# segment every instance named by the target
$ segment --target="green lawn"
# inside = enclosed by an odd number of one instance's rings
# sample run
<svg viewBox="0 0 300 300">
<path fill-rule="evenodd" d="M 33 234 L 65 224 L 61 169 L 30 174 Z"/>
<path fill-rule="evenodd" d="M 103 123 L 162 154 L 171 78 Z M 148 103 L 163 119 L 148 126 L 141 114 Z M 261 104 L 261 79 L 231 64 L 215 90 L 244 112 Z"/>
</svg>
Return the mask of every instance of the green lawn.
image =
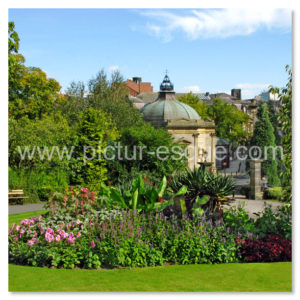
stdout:
<svg viewBox="0 0 300 300">
<path fill-rule="evenodd" d="M 205 292 L 212 291 L 243 291 L 262 292 L 281 291 L 291 292 L 291 281 L 292 267 L 291 263 L 249 263 L 247 264 L 194 265 L 180 265 L 146 268 L 103 270 L 75 270 L 53 269 L 9 265 L 9 291 L 110 291 L 167 291 L 171 292 L 180 291 L 201 291 Z"/>
<path fill-rule="evenodd" d="M 9 227 L 14 223 L 20 224 L 19 223 L 20 221 L 24 219 L 29 218 L 36 216 L 38 217 L 39 216 L 47 212 L 46 210 L 41 210 L 39 211 L 35 211 L 22 213 L 14 214 L 9 215 Z"/>
<path fill-rule="evenodd" d="M 215 291 L 254 291 L 258 292 L 263 291 L 291 291 L 292 285 L 292 264 L 288 262 L 282 263 L 262 263 L 206 265 L 189 265 L 183 266 L 178 265 L 146 268 L 103 270 L 71 270 L 40 268 L 23 266 L 9 265 L 9 291 L 125 291 Z M 9 215 L 9 224 L 34 216 L 38 216 L 46 211 L 35 211 L 21 214 Z"/>
</svg>

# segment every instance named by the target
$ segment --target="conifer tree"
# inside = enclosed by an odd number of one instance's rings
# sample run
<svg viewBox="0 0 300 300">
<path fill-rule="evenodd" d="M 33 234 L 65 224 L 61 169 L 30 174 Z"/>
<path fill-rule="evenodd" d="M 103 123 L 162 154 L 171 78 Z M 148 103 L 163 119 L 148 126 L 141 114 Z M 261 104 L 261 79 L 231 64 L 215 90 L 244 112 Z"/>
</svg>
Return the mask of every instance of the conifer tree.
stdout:
<svg viewBox="0 0 300 300">
<path fill-rule="evenodd" d="M 278 176 L 277 165 L 277 151 L 274 156 L 273 153 L 276 145 L 275 142 L 274 130 L 271 122 L 269 116 L 268 108 L 265 102 L 259 105 L 257 116 L 259 120 L 255 124 L 254 132 L 250 142 L 251 146 L 259 146 L 263 155 L 262 159 L 266 159 L 262 164 L 262 176 L 267 175 L 268 179 L 268 185 L 273 186 L 280 186 L 280 181 Z"/>
</svg>

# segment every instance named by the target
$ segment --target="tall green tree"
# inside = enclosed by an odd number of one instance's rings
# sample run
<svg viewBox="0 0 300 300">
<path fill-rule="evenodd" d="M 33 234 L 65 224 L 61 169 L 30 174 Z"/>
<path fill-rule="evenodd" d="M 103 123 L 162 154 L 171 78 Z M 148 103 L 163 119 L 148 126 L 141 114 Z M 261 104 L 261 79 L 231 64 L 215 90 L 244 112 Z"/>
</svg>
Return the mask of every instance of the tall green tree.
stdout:
<svg viewBox="0 0 300 300">
<path fill-rule="evenodd" d="M 274 130 L 271 122 L 269 118 L 269 114 L 267 104 L 262 102 L 259 106 L 257 115 L 258 119 L 255 125 L 253 136 L 251 138 L 250 142 L 250 146 L 256 146 L 260 147 L 262 155 L 265 153 L 266 157 L 261 157 L 266 159 L 262 164 L 262 175 L 268 175 L 268 184 L 271 186 L 276 186 L 280 185 L 280 181 L 277 174 L 278 170 L 277 169 L 277 151 L 269 147 L 276 147 L 275 141 Z M 273 151 L 275 151 L 275 155 L 273 155 Z"/>
<path fill-rule="evenodd" d="M 268 101 L 267 104 L 268 105 L 269 117 L 273 127 L 274 131 L 275 141 L 276 145 L 280 145 L 281 143 L 281 136 L 280 136 L 278 128 L 279 128 L 278 114 L 275 109 L 275 105 L 274 101 Z"/>
<path fill-rule="evenodd" d="M 106 146 L 109 140 L 115 140 L 120 136 L 110 116 L 102 111 L 90 107 L 83 112 L 81 117 L 80 124 L 77 131 L 77 140 L 76 145 L 71 163 L 72 176 L 71 181 L 75 184 L 84 184 L 99 187 L 99 185 L 102 181 L 107 179 L 107 170 L 105 157 L 103 155 Z"/>
<path fill-rule="evenodd" d="M 283 157 L 284 169 L 281 173 L 281 177 L 283 188 L 283 200 L 287 202 L 292 202 L 292 72 L 291 68 L 287 65 L 286 70 L 289 76 L 288 81 L 285 87 L 280 89 L 276 87 L 271 86 L 269 91 L 275 94 L 278 94 L 280 99 L 281 107 L 278 119 L 280 123 L 283 134 L 282 142 L 283 150 Z"/>
<path fill-rule="evenodd" d="M 215 98 L 212 105 L 208 105 L 204 102 L 197 96 L 191 93 L 186 94 L 181 97 L 178 97 L 178 100 L 183 102 L 189 105 L 194 108 L 202 119 L 210 119 L 214 121 L 216 126 L 216 132 L 218 136 L 225 139 L 229 141 L 234 145 L 241 143 L 245 143 L 249 137 L 248 127 L 249 117 L 246 113 L 240 111 L 233 105 L 224 102 L 219 98 Z"/>
<path fill-rule="evenodd" d="M 219 98 L 215 98 L 212 105 L 208 107 L 208 114 L 211 119 L 215 121 L 216 127 L 216 135 L 229 141 L 234 145 L 244 143 L 248 140 L 249 136 L 248 125 L 249 120 L 249 116 L 245 113 L 238 110 L 236 106 L 224 102 Z"/>
<path fill-rule="evenodd" d="M 27 115 L 31 119 L 41 119 L 43 114 L 46 114 L 52 112 L 55 103 L 62 99 L 61 95 L 59 94 L 61 87 L 57 81 L 51 78 L 47 78 L 47 74 L 39 68 L 33 67 L 25 67 L 25 59 L 19 52 L 19 41 L 20 41 L 13 22 L 9 22 L 8 27 L 8 54 L 9 76 L 9 115 L 17 120 Z"/>
</svg>

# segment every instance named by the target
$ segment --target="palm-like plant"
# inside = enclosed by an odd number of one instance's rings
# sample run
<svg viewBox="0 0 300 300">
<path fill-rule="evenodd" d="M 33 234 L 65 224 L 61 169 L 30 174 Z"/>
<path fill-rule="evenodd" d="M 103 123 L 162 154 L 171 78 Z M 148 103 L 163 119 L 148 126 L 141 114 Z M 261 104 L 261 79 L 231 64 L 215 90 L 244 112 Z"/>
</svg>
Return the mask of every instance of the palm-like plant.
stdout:
<svg viewBox="0 0 300 300">
<path fill-rule="evenodd" d="M 223 176 L 217 175 L 213 173 L 207 172 L 204 167 L 200 167 L 192 170 L 186 168 L 185 172 L 179 174 L 174 177 L 169 184 L 173 191 L 177 191 L 182 185 L 186 186 L 188 190 L 185 196 L 186 208 L 189 215 L 192 215 L 193 206 L 199 206 L 199 202 L 204 211 L 208 212 L 212 212 L 216 209 L 219 197 L 222 198 L 227 196 L 231 194 L 235 187 L 232 178 L 228 176 Z M 202 198 L 205 196 L 209 196 L 210 197 Z M 200 203 L 198 199 L 202 199 Z"/>
</svg>

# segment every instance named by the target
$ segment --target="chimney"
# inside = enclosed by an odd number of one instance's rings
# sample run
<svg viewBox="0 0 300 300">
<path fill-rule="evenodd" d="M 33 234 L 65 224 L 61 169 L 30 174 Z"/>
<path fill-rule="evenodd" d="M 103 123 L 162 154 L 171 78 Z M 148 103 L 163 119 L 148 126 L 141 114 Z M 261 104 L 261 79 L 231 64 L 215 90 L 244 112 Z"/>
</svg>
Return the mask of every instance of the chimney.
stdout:
<svg viewBox="0 0 300 300">
<path fill-rule="evenodd" d="M 241 100 L 241 89 L 232 89 L 231 92 L 231 96 L 237 98 L 237 100 Z"/>
<path fill-rule="evenodd" d="M 139 85 L 141 83 L 142 79 L 141 77 L 134 77 L 132 78 L 133 82 L 134 82 Z"/>
</svg>

